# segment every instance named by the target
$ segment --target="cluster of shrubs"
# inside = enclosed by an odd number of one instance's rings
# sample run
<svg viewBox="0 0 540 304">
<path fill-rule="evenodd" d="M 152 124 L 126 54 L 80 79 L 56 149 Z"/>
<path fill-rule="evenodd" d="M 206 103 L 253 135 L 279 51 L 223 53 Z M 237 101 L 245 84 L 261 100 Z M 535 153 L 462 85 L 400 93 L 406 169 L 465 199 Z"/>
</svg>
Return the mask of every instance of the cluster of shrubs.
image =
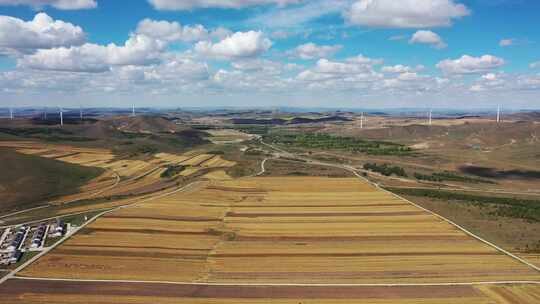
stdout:
<svg viewBox="0 0 540 304">
<path fill-rule="evenodd" d="M 417 180 L 430 181 L 437 182 L 441 182 L 444 180 L 440 177 L 435 175 L 427 175 L 416 172 L 415 171 L 414 176 Z"/>
<path fill-rule="evenodd" d="M 388 164 L 382 164 L 380 165 L 376 163 L 367 163 L 362 167 L 366 170 L 369 170 L 375 172 L 388 176 L 395 175 L 401 177 L 407 177 L 407 175 L 405 171 L 402 167 L 396 166 L 392 166 Z"/>
<path fill-rule="evenodd" d="M 169 165 L 165 171 L 161 173 L 161 178 L 171 178 L 175 176 L 180 173 L 186 169 L 186 167 L 182 165 Z"/>
<path fill-rule="evenodd" d="M 264 137 L 265 141 L 272 142 L 272 143 L 296 146 L 307 148 L 330 150 L 347 150 L 356 153 L 365 153 L 371 155 L 415 155 L 410 147 L 390 142 L 376 141 L 372 141 L 349 137 L 341 137 L 318 133 L 303 133 L 301 134 L 272 134 Z"/>
<path fill-rule="evenodd" d="M 429 175 L 418 173 L 414 173 L 414 177 L 419 180 L 438 182 L 447 181 L 451 181 L 469 183 L 485 183 L 494 184 L 494 182 L 487 180 L 459 175 L 455 173 L 448 171 L 438 172 Z"/>
</svg>

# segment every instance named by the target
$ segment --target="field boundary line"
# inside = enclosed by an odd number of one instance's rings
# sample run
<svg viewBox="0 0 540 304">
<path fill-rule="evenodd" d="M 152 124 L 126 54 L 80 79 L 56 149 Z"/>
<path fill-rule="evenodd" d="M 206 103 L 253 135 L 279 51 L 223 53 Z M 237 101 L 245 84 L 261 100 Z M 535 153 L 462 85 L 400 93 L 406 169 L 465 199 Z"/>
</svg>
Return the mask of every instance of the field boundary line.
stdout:
<svg viewBox="0 0 540 304">
<path fill-rule="evenodd" d="M 540 281 L 523 280 L 493 281 L 458 282 L 424 283 L 235 283 L 203 282 L 187 282 L 165 281 L 133 280 L 121 280 L 99 279 L 78 279 L 56 278 L 32 277 L 27 277 L 15 276 L 11 279 L 27 280 L 70 282 L 121 283 L 131 283 L 135 284 L 139 283 L 146 284 L 158 284 L 181 285 L 204 286 L 222 286 L 241 287 L 241 286 L 254 287 L 278 286 L 315 287 L 380 287 L 435 286 L 462 286 L 485 285 L 502 285 L 517 284 L 540 285 Z"/>
</svg>

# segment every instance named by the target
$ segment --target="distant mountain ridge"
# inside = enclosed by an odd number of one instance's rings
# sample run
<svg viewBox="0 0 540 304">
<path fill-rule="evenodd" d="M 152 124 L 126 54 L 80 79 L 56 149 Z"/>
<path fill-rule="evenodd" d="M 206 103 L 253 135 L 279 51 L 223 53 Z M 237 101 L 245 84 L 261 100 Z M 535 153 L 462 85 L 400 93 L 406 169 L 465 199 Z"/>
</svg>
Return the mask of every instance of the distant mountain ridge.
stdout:
<svg viewBox="0 0 540 304">
<path fill-rule="evenodd" d="M 312 123 L 333 122 L 343 122 L 352 121 L 349 118 L 341 116 L 330 116 L 328 117 L 316 118 L 296 117 L 287 120 L 287 119 L 276 118 L 270 119 L 262 119 L 240 118 L 235 118 L 231 119 L 231 123 L 240 125 L 247 124 L 270 125 L 281 125 L 304 124 Z"/>
</svg>

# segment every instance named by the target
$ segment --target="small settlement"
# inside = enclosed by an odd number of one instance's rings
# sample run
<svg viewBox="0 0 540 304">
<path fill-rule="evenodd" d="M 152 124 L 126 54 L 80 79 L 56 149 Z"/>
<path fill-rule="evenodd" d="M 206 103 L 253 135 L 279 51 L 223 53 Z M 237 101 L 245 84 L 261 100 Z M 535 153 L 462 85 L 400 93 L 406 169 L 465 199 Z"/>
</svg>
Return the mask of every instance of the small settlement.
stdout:
<svg viewBox="0 0 540 304">
<path fill-rule="evenodd" d="M 69 230 L 69 224 L 65 224 L 62 220 L 57 219 L 51 221 L 19 226 L 15 227 L 10 227 L 0 231 L 0 265 L 11 265 L 17 263 L 26 252 L 36 251 L 40 251 L 44 249 L 46 241 L 49 238 L 53 239 L 61 237 Z"/>
</svg>

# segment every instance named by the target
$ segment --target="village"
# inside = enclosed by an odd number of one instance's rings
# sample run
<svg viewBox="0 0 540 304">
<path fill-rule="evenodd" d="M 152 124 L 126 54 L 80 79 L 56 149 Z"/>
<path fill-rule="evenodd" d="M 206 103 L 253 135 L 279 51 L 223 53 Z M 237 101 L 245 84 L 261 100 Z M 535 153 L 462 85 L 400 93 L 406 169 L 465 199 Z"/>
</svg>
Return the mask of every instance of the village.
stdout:
<svg viewBox="0 0 540 304">
<path fill-rule="evenodd" d="M 0 235 L 0 266 L 7 266 L 15 264 L 19 262 L 25 253 L 30 252 L 35 252 L 44 250 L 51 241 L 54 242 L 66 234 L 70 229 L 71 225 L 59 219 L 25 225 L 5 228 Z"/>
</svg>

